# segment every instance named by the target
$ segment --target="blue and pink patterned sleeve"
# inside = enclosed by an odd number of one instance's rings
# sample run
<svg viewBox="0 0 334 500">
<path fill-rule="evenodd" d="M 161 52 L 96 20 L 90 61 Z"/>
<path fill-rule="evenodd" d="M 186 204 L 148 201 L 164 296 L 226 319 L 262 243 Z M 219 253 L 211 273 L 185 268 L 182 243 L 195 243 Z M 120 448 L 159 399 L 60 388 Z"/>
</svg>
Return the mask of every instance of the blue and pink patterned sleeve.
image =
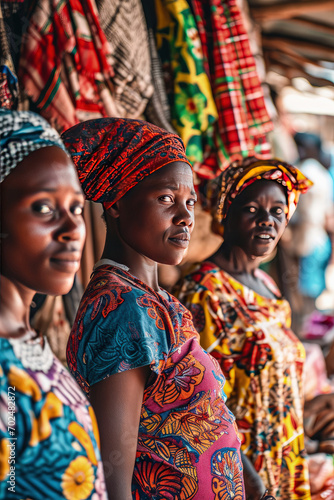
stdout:
<svg viewBox="0 0 334 500">
<path fill-rule="evenodd" d="M 77 369 L 81 377 L 91 386 L 113 374 L 132 369 L 145 366 L 150 366 L 152 371 L 159 374 L 169 352 L 169 335 L 168 331 L 170 327 L 167 311 L 149 294 L 138 289 L 133 288 L 125 294 L 119 294 L 116 306 L 106 314 L 106 305 L 109 300 L 109 293 L 99 295 L 98 302 L 94 301 L 88 304 L 84 311 L 81 311 L 80 326 L 82 337 L 78 345 L 77 358 Z M 77 334 L 73 330 L 72 335 Z"/>
</svg>

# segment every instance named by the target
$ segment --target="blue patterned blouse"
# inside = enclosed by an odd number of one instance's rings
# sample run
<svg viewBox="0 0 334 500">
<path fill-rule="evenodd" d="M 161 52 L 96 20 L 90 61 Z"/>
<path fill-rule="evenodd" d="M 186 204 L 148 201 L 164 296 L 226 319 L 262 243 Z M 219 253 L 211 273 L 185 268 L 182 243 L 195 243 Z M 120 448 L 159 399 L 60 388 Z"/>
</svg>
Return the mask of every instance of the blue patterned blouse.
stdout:
<svg viewBox="0 0 334 500">
<path fill-rule="evenodd" d="M 240 445 L 233 416 L 226 407 L 223 387 L 225 380 L 217 362 L 200 347 L 198 334 L 194 328 L 190 313 L 170 294 L 167 299 L 127 272 L 109 265 L 102 265 L 96 269 L 82 299 L 68 345 L 68 363 L 73 374 L 87 393 L 92 385 L 115 373 L 143 366 L 150 366 L 151 374 L 144 390 L 138 436 L 137 452 L 132 484 L 133 499 L 149 500 L 153 499 L 240 500 L 244 498 Z"/>
</svg>

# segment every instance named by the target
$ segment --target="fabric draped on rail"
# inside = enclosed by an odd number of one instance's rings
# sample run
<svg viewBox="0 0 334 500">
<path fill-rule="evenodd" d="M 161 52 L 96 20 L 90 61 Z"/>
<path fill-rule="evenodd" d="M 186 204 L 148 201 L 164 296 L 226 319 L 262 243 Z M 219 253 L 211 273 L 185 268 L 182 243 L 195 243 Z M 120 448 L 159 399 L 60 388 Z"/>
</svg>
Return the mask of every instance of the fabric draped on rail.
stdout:
<svg viewBox="0 0 334 500">
<path fill-rule="evenodd" d="M 184 142 L 187 155 L 193 166 L 200 166 L 207 161 L 215 163 L 215 156 L 213 140 L 214 124 L 218 117 L 216 106 L 213 97 L 210 82 L 204 67 L 203 54 L 195 20 L 188 3 L 184 0 L 173 2 L 166 0 L 155 0 L 157 49 L 161 60 L 171 111 L 171 118 L 173 126 Z"/>
<path fill-rule="evenodd" d="M 251 48 L 241 12 L 235 0 L 211 0 L 205 3 L 198 0 L 191 0 L 190 4 L 194 12 L 206 69 L 209 73 L 210 81 L 218 113 L 218 122 L 215 128 L 214 141 L 217 154 L 217 163 L 220 168 L 224 168 L 233 155 L 240 154 L 245 157 L 252 153 L 260 154 L 264 157 L 270 157 L 270 146 L 266 138 L 266 134 L 273 129 L 273 125 L 266 109 L 264 97 Z M 204 163 L 199 169 L 195 168 L 200 178 L 211 178 L 218 174 L 214 164 L 208 168 Z"/>
<path fill-rule="evenodd" d="M 94 0 L 38 0 L 34 6 L 30 16 L 28 29 L 23 38 L 18 76 L 23 88 L 38 108 L 40 112 L 58 131 L 62 131 L 79 122 L 92 118 L 115 115 L 117 110 L 114 99 L 113 70 L 111 64 L 111 51 L 110 46 L 100 26 L 96 6 Z"/>
<path fill-rule="evenodd" d="M 113 80 L 115 105 L 117 113 L 113 116 L 133 118 L 140 118 L 146 107 L 148 101 L 154 91 L 151 80 L 151 65 L 148 36 L 143 10 L 140 0 L 96 0 L 97 7 L 101 26 L 111 47 L 111 62 L 114 72 Z"/>
</svg>

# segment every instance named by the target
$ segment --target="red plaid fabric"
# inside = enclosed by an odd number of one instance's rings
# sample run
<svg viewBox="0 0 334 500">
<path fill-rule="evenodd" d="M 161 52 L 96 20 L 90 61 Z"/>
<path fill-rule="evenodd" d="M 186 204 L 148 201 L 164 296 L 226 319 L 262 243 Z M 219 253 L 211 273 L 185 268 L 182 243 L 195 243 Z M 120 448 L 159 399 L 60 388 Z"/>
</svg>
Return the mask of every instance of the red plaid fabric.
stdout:
<svg viewBox="0 0 334 500">
<path fill-rule="evenodd" d="M 218 154 L 218 160 L 221 168 L 225 167 L 233 155 L 240 154 L 245 157 L 254 152 L 265 157 L 270 157 L 270 146 L 265 136 L 273 127 L 265 105 L 263 93 L 256 68 L 255 61 L 251 51 L 248 36 L 245 29 L 241 13 L 235 0 L 210 0 L 206 3 L 199 0 L 191 0 L 200 36 L 207 69 L 209 73 L 214 96 L 219 115 L 215 138 Z M 204 178 L 212 177 L 218 173 L 211 171 L 206 167 L 205 171 L 200 168 L 198 172 L 199 177 Z"/>
<path fill-rule="evenodd" d="M 23 39 L 18 75 L 23 88 L 36 104 L 43 116 L 48 119 L 55 128 L 62 131 L 79 122 L 91 118 L 114 115 L 113 101 L 111 93 L 112 85 L 111 78 L 114 73 L 110 63 L 110 47 L 103 32 L 100 27 L 95 2 L 91 0 L 37 0 L 32 13 L 28 29 Z"/>
</svg>

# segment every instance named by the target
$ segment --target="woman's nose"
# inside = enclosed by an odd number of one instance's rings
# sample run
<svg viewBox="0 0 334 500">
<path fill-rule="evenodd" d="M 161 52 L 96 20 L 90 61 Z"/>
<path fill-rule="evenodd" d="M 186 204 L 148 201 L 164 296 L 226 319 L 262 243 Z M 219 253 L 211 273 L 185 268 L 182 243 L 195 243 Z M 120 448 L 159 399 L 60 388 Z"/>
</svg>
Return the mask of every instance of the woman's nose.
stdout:
<svg viewBox="0 0 334 500">
<path fill-rule="evenodd" d="M 265 211 L 263 211 L 259 220 L 259 225 L 265 227 L 270 226 L 268 227 L 273 226 L 274 223 L 272 218 L 269 212 Z"/>
<path fill-rule="evenodd" d="M 187 207 L 183 207 L 178 210 L 178 213 L 174 216 L 174 221 L 176 225 L 181 225 L 190 227 L 193 226 L 194 222 L 194 215 L 193 211 L 189 211 Z"/>
<path fill-rule="evenodd" d="M 84 241 L 86 233 L 85 223 L 82 217 L 79 217 L 72 214 L 66 214 L 62 222 L 62 223 L 57 232 L 57 239 L 62 242 L 71 241 Z"/>
</svg>

